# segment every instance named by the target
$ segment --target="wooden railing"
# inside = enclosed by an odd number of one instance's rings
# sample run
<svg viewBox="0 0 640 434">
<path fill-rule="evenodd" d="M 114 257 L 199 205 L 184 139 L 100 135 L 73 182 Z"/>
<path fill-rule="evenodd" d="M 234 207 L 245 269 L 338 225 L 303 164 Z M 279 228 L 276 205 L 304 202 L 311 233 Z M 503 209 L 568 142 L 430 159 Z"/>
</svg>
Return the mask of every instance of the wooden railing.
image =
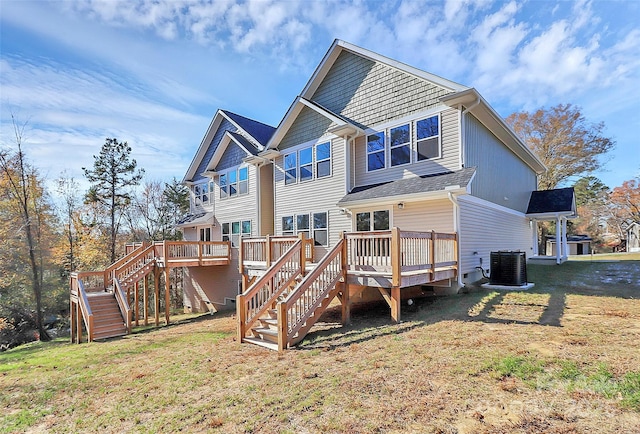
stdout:
<svg viewBox="0 0 640 434">
<path fill-rule="evenodd" d="M 239 258 L 239 270 L 242 275 L 244 268 L 248 266 L 270 267 L 273 262 L 277 260 L 295 243 L 300 239 L 304 248 L 306 262 L 313 262 L 314 258 L 314 239 L 304 237 L 304 233 L 298 236 L 271 236 L 250 238 L 246 237 L 241 238 Z"/>
<path fill-rule="evenodd" d="M 344 239 L 341 239 L 321 260 L 313 270 L 303 279 L 292 293 L 287 296 L 285 300 L 278 303 L 278 347 L 281 351 L 301 340 L 315 322 L 310 320 L 313 315 L 316 321 L 321 314 L 317 310 L 324 303 L 325 308 L 331 300 L 329 294 L 333 291 L 340 280 L 344 278 L 343 254 Z"/>
<path fill-rule="evenodd" d="M 103 273 L 104 279 L 104 288 L 111 286 L 114 275 L 114 270 L 120 267 L 127 262 L 134 256 L 136 255 L 146 247 L 144 243 L 133 243 L 130 248 L 124 248 L 127 252 L 124 256 L 106 268 Z"/>
<path fill-rule="evenodd" d="M 72 310 L 73 308 L 73 303 L 77 303 L 87 331 L 87 338 L 89 342 L 93 341 L 94 331 L 94 319 L 93 315 L 82 280 L 80 278 L 80 273 L 71 273 L 70 281 L 71 291 L 71 296 Z M 76 337 L 72 334 L 71 339 L 77 338 L 77 342 L 80 343 L 82 331 L 81 333 L 82 326 L 78 316 L 78 320 L 75 326 L 72 323 L 72 331 L 75 327 L 76 333 Z M 83 274 L 90 274 L 88 273 L 81 273 Z"/>
<path fill-rule="evenodd" d="M 423 272 L 431 274 L 432 281 L 435 276 L 436 268 L 446 268 L 457 269 L 457 235 L 453 233 L 402 231 L 397 228 L 387 231 L 359 232 L 345 234 L 348 272 L 355 272 L 391 275 L 392 285 L 396 286 L 400 285 L 402 274 L 412 272 Z"/>
<path fill-rule="evenodd" d="M 302 240 L 296 240 L 284 254 L 268 268 L 264 275 L 259 278 L 242 294 L 238 295 L 236 300 L 238 324 L 238 339 L 240 343 L 246 338 L 246 333 L 258 319 L 262 315 L 269 309 L 274 307 L 278 297 L 295 282 L 295 279 L 303 273 L 305 266 L 305 257 L 302 253 Z"/>
<path fill-rule="evenodd" d="M 129 259 L 113 270 L 111 276 L 109 276 L 109 282 L 110 286 L 114 286 L 117 279 L 123 285 L 128 286 L 127 278 L 128 279 L 139 271 L 148 265 L 153 263 L 156 259 L 154 245 L 146 244 L 143 249 L 135 249 L 136 255 L 130 255 Z"/>
<path fill-rule="evenodd" d="M 115 297 L 120 309 L 125 324 L 127 328 L 127 333 L 131 333 L 131 309 L 128 302 L 127 298 L 117 277 L 114 281 L 114 293 Z"/>
<path fill-rule="evenodd" d="M 186 241 L 166 241 L 155 243 L 156 253 L 158 257 L 163 257 L 168 264 L 172 262 L 177 263 L 181 261 L 198 261 L 201 265 L 205 260 L 214 259 L 223 259 L 230 260 L 231 246 L 229 241 L 197 241 L 192 242 Z"/>
</svg>

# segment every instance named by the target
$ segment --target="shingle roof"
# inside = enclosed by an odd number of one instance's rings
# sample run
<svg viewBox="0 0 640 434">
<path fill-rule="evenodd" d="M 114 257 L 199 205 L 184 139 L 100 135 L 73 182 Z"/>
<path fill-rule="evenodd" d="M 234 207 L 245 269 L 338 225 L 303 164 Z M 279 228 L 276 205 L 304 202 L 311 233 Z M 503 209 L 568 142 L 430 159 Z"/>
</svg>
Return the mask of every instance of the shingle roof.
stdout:
<svg viewBox="0 0 640 434">
<path fill-rule="evenodd" d="M 225 110 L 220 110 L 222 111 L 245 131 L 258 141 L 261 145 L 265 146 L 275 131 L 274 127 L 265 124 L 245 117 Z"/>
<path fill-rule="evenodd" d="M 364 200 L 379 199 L 390 197 L 432 192 L 443 191 L 448 187 L 453 187 L 466 188 L 471 181 L 476 170 L 474 166 L 453 172 L 448 172 L 440 174 L 420 176 L 372 185 L 356 187 L 339 201 L 337 205 L 345 205 L 350 203 Z"/>
<path fill-rule="evenodd" d="M 255 146 L 255 145 L 245 138 L 245 137 L 238 133 L 234 132 L 229 132 L 230 135 L 234 137 L 234 139 L 238 141 L 244 147 L 253 155 L 257 155 L 259 151 Z"/>
<path fill-rule="evenodd" d="M 574 191 L 573 187 L 539 191 L 532 191 L 527 211 L 526 214 L 540 214 L 547 213 L 570 212 L 574 212 Z"/>
<path fill-rule="evenodd" d="M 176 226 L 195 225 L 199 224 L 210 223 L 213 216 L 213 212 L 206 212 L 202 211 L 191 214 L 187 214 L 180 218 L 176 224 Z"/>
</svg>

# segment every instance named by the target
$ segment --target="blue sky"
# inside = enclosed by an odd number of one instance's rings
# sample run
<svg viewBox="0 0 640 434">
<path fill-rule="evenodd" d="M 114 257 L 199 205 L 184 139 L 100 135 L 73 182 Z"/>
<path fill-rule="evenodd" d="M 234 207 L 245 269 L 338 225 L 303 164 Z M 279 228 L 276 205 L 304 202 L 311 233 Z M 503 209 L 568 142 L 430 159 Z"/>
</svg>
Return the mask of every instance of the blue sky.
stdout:
<svg viewBox="0 0 640 434">
<path fill-rule="evenodd" d="M 512 112 L 565 103 L 578 104 L 590 122 L 606 122 L 605 134 L 618 142 L 603 171 L 596 174 L 611 188 L 640 174 L 640 1 L 522 1 L 512 2 L 481 0 L 419 1 L 259 1 L 217 0 L 211 3 L 194 0 L 36 2 L 4 0 L 0 4 L 0 147 L 13 147 L 10 114 L 28 123 L 24 147 L 32 162 L 52 181 L 63 171 L 82 181 L 82 166 L 90 167 L 106 136 L 128 141 L 138 162 L 150 179 L 182 178 L 216 110 L 220 107 L 275 126 L 301 90 L 335 37 L 477 89 L 504 118 Z"/>
</svg>

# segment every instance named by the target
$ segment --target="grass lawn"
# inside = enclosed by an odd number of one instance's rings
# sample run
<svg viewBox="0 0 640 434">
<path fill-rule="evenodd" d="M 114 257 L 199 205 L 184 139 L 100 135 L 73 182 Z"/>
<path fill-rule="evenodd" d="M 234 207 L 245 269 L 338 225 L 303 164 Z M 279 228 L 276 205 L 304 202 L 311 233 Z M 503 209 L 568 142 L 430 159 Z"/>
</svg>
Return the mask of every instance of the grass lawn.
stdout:
<svg viewBox="0 0 640 434">
<path fill-rule="evenodd" d="M 299 346 L 282 354 L 235 342 L 235 323 L 232 314 L 197 317 L 169 327 L 143 330 L 121 339 L 74 346 L 64 341 L 29 344 L 0 354 L 0 432 L 145 432 L 378 433 L 640 433 L 640 254 L 593 258 L 613 261 L 570 261 L 560 266 L 528 266 L 529 280 L 537 285 L 527 292 L 497 292 L 479 289 L 455 296 L 419 300 L 411 306 L 403 305 L 403 323 L 392 325 L 385 305 L 354 309 L 353 323 L 344 329 L 339 326 L 339 310 L 329 311 Z"/>
</svg>

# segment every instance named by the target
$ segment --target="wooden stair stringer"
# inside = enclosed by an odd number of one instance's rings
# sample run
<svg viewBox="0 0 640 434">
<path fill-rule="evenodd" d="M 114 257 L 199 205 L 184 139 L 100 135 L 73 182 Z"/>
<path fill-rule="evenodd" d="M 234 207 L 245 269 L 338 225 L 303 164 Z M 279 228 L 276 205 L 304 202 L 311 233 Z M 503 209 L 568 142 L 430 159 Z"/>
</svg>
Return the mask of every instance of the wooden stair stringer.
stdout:
<svg viewBox="0 0 640 434">
<path fill-rule="evenodd" d="M 318 306 L 314 310 L 311 316 L 306 320 L 304 324 L 291 339 L 289 342 L 289 346 L 293 346 L 302 341 L 306 336 L 310 330 L 320 318 L 332 301 L 339 293 L 342 289 L 343 283 L 338 281 L 334 286 L 322 300 Z"/>
</svg>

